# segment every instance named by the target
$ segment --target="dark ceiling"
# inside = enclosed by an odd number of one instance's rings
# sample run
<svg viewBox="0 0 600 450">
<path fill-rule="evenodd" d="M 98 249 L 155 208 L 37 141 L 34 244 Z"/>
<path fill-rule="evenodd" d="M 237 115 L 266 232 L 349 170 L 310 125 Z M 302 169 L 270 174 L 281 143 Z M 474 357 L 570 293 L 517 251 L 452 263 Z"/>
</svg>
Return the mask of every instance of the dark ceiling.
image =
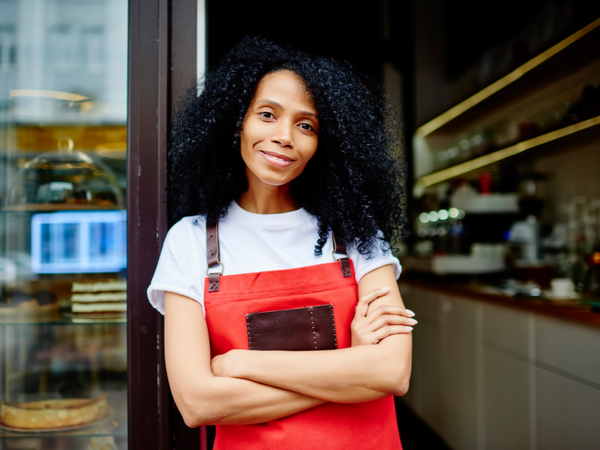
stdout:
<svg viewBox="0 0 600 450">
<path fill-rule="evenodd" d="M 382 27 L 384 14 L 383 9 L 384 0 L 364 2 L 333 0 L 312 0 L 301 2 L 279 1 L 266 3 L 251 1 L 239 1 L 207 0 L 207 12 L 208 20 L 207 31 L 209 68 L 215 64 L 232 45 L 247 35 L 258 35 L 270 38 L 277 42 L 293 45 L 311 53 L 347 60 L 375 79 L 380 80 L 382 61 L 386 59 L 397 61 L 402 64 L 402 46 L 392 44 L 403 38 L 406 44 L 406 37 L 399 33 L 397 26 L 393 26 L 391 39 L 386 41 L 383 36 Z M 387 0 L 391 10 L 387 15 L 392 24 L 398 24 L 402 19 L 401 13 L 403 9 L 410 8 L 411 2 L 404 0 Z"/>
<path fill-rule="evenodd" d="M 414 33 L 414 3 L 419 0 L 373 0 L 369 1 L 343 0 L 311 0 L 296 2 L 282 0 L 266 3 L 249 0 L 207 0 L 208 67 L 213 66 L 232 45 L 247 35 L 260 35 L 282 43 L 294 45 L 306 51 L 349 61 L 380 82 L 383 61 L 392 61 L 405 74 L 413 69 Z M 439 0 L 440 7 L 435 12 L 442 15 L 446 31 L 447 79 L 456 79 L 477 62 L 487 49 L 503 44 L 516 35 L 549 3 L 564 5 L 574 12 L 575 22 L 585 21 L 586 17 L 597 17 L 600 6 L 600 0 L 507 0 L 488 2 L 477 0 Z M 389 39 L 383 37 L 384 16 L 389 26 Z"/>
</svg>

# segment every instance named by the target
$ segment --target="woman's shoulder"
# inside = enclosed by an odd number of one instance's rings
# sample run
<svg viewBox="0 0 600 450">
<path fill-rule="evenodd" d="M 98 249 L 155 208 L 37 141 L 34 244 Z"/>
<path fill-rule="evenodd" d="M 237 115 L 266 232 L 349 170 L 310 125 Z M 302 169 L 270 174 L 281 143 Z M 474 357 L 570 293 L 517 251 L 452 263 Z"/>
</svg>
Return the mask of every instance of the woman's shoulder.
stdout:
<svg viewBox="0 0 600 450">
<path fill-rule="evenodd" d="M 397 257 L 393 254 L 392 250 L 388 242 L 383 239 L 382 233 L 379 232 L 377 236 L 372 239 L 370 251 L 363 254 L 358 249 L 356 245 L 349 246 L 348 253 L 355 266 L 357 282 L 367 273 L 385 265 L 391 265 L 397 280 L 400 276 L 402 269 L 400 262 Z"/>
<path fill-rule="evenodd" d="M 182 218 L 172 226 L 170 230 L 175 230 L 179 231 L 188 230 L 192 229 L 194 227 L 201 228 L 205 228 L 206 218 L 204 215 L 195 215 L 191 216 L 186 216 Z"/>
<path fill-rule="evenodd" d="M 171 227 L 168 232 L 165 241 L 171 245 L 175 244 L 186 245 L 192 245 L 196 242 L 203 242 L 206 235 L 206 217 L 201 215 L 196 215 L 194 216 L 187 216 L 182 218 Z"/>
</svg>

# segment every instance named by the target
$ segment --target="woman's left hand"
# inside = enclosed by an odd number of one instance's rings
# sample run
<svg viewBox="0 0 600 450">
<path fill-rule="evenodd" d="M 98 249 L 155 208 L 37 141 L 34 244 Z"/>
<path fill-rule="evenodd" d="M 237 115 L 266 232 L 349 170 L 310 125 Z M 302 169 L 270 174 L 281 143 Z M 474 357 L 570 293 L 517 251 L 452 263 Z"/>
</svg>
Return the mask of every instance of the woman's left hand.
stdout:
<svg viewBox="0 0 600 450">
<path fill-rule="evenodd" d="M 211 359 L 211 370 L 214 376 L 218 377 L 222 377 L 224 376 L 223 372 L 224 368 L 223 366 L 224 358 L 225 355 L 218 355 Z"/>
<path fill-rule="evenodd" d="M 244 351 L 233 349 L 224 354 L 215 356 L 211 361 L 211 369 L 215 377 L 239 377 L 241 367 L 243 363 L 242 359 Z"/>
<path fill-rule="evenodd" d="M 368 345 L 374 345 L 379 343 L 383 339 L 394 334 L 407 334 L 411 332 L 417 321 L 413 319 L 415 314 L 410 310 L 394 306 L 383 305 L 378 307 L 374 311 L 368 312 L 370 303 L 390 292 L 390 288 L 375 289 L 359 299 L 355 311 L 355 315 L 351 324 L 351 346 Z"/>
</svg>

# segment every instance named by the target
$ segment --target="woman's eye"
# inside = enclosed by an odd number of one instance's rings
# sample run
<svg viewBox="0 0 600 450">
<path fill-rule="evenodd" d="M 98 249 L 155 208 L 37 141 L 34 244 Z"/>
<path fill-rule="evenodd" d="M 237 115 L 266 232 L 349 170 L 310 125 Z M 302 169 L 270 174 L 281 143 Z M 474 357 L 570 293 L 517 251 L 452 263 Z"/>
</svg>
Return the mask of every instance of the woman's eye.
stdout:
<svg viewBox="0 0 600 450">
<path fill-rule="evenodd" d="M 259 114 L 265 118 L 269 119 L 273 118 L 273 114 L 272 113 L 267 111 L 264 111 Z"/>
<path fill-rule="evenodd" d="M 299 125 L 303 130 L 308 131 L 314 130 L 313 129 L 313 127 L 307 123 L 303 123 Z"/>
</svg>

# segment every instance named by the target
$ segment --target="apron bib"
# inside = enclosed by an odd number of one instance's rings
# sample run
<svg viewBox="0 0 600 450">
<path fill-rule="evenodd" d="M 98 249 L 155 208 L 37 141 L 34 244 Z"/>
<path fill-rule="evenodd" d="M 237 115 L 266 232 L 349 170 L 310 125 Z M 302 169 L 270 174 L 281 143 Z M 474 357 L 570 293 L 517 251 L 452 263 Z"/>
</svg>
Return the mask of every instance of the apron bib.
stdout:
<svg viewBox="0 0 600 450">
<path fill-rule="evenodd" d="M 342 276 L 339 261 L 325 264 L 284 270 L 221 276 L 218 281 L 218 291 L 210 290 L 209 276 L 205 281 L 204 304 L 213 357 L 233 349 L 249 349 L 245 314 L 260 311 L 272 311 L 322 305 L 333 304 L 338 348 L 348 348 L 351 342 L 350 327 L 358 297 L 357 286 L 354 276 Z M 214 450 L 284 450 L 311 449 L 336 450 L 347 449 L 400 450 L 401 446 L 397 426 L 393 396 L 373 401 L 353 404 L 329 403 L 283 418 L 260 424 L 248 425 L 217 425 Z"/>
</svg>

